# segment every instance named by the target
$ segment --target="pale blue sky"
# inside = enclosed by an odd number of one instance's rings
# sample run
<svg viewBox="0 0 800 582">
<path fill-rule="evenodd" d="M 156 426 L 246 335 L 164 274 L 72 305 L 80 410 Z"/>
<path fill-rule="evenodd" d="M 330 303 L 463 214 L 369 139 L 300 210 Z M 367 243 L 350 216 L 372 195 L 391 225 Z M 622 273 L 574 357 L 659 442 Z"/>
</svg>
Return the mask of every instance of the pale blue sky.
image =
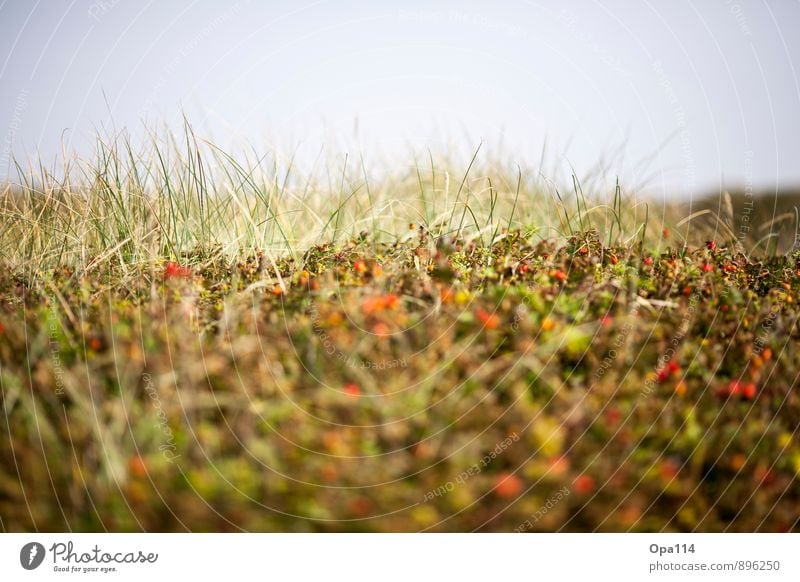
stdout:
<svg viewBox="0 0 800 582">
<path fill-rule="evenodd" d="M 314 156 L 323 142 L 333 150 L 363 149 L 369 157 L 408 162 L 408 150 L 465 153 L 483 139 L 486 152 L 504 152 L 508 160 L 536 168 L 544 138 L 549 142 L 554 175 L 569 163 L 586 172 L 601 157 L 611 157 L 609 176 L 620 174 L 628 187 L 644 183 L 653 194 L 697 194 L 752 182 L 757 189 L 800 185 L 800 37 L 800 1 L 745 0 L 645 2 L 603 1 L 400 2 L 335 1 L 137 2 L 130 0 L 0 1 L 0 176 L 6 174 L 10 152 L 22 158 L 38 153 L 51 160 L 63 142 L 80 153 L 89 153 L 92 134 L 101 126 L 129 127 L 140 138 L 143 122 L 176 124 L 184 110 L 199 132 L 225 146 L 247 142 L 262 147 L 300 148 L 302 155 Z"/>
</svg>

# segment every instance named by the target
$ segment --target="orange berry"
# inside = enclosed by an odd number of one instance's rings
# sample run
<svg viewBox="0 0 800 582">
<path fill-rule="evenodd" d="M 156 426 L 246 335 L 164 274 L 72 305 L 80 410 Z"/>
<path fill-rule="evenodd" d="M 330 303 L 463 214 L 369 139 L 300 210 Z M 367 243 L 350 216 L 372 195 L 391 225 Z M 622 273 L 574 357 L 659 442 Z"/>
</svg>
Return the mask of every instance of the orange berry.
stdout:
<svg viewBox="0 0 800 582">
<path fill-rule="evenodd" d="M 377 322 L 372 328 L 372 333 L 377 336 L 381 337 L 389 335 L 391 331 L 390 327 L 385 323 L 381 322 Z"/>
<path fill-rule="evenodd" d="M 550 318 L 546 318 L 542 321 L 541 325 L 541 329 L 546 332 L 552 331 L 555 327 L 555 322 Z"/>
<path fill-rule="evenodd" d="M 523 491 L 524 485 L 521 479 L 514 474 L 506 472 L 498 475 L 495 481 L 494 492 L 498 497 L 505 498 L 515 498 Z"/>
<path fill-rule="evenodd" d="M 767 347 L 762 351 L 761 356 L 765 362 L 771 360 L 773 355 L 771 348 Z"/>
<path fill-rule="evenodd" d="M 367 272 L 368 268 L 366 264 L 363 260 L 358 260 L 353 263 L 353 268 L 355 272 L 359 274 L 363 274 Z"/>
<path fill-rule="evenodd" d="M 330 452 L 335 452 L 342 448 L 343 441 L 341 436 L 338 432 L 331 430 L 323 433 L 322 438 L 322 442 L 325 448 Z"/>
<path fill-rule="evenodd" d="M 361 394 L 361 389 L 357 384 L 353 383 L 346 383 L 343 388 L 343 392 L 348 396 L 352 398 L 356 399 L 360 398 Z"/>
<path fill-rule="evenodd" d="M 324 481 L 328 482 L 328 483 L 336 481 L 339 475 L 339 472 L 335 465 L 331 464 L 325 464 L 320 470 L 321 475 Z"/>
<path fill-rule="evenodd" d="M 367 297 L 362 303 L 362 310 L 365 315 L 370 315 L 379 311 L 383 309 L 383 303 L 380 297 Z"/>
<path fill-rule="evenodd" d="M 676 384 L 675 388 L 675 392 L 678 396 L 682 396 L 686 393 L 687 389 L 686 383 L 682 380 L 681 380 Z"/>
<path fill-rule="evenodd" d="M 433 448 L 426 442 L 421 441 L 412 446 L 412 453 L 415 457 L 420 458 L 428 458 L 432 456 L 434 452 Z"/>
<path fill-rule="evenodd" d="M 335 327 L 341 324 L 344 320 L 344 319 L 341 313 L 337 311 L 333 311 L 326 319 L 326 323 L 331 327 Z"/>
<path fill-rule="evenodd" d="M 146 464 L 143 458 L 139 454 L 131 457 L 128 461 L 128 469 L 131 475 L 135 477 L 139 478 L 143 477 L 147 475 L 147 469 Z"/>
<path fill-rule="evenodd" d="M 745 465 L 746 461 L 746 457 L 741 453 L 737 453 L 732 456 L 730 463 L 730 467 L 732 470 L 739 471 Z"/>
<path fill-rule="evenodd" d="M 500 325 L 500 320 L 498 316 L 494 313 L 490 313 L 482 308 L 478 308 L 475 314 L 477 319 L 482 323 L 484 328 L 491 330 L 497 329 Z"/>
<path fill-rule="evenodd" d="M 549 463 L 549 472 L 555 476 L 559 476 L 565 474 L 569 470 L 570 464 L 569 460 L 565 455 L 561 455 L 551 459 Z"/>
<path fill-rule="evenodd" d="M 450 287 L 446 287 L 440 290 L 440 299 L 443 304 L 448 304 L 453 302 L 455 295 L 455 291 Z"/>
<path fill-rule="evenodd" d="M 394 294 L 389 294 L 385 296 L 377 296 L 366 298 L 362 304 L 362 310 L 368 315 L 387 309 L 392 309 L 396 307 L 399 300 L 398 296 Z"/>
<path fill-rule="evenodd" d="M 364 497 L 359 497 L 349 502 L 348 506 L 351 513 L 358 517 L 363 517 L 369 514 L 372 509 L 372 502 L 368 498 Z"/>
</svg>

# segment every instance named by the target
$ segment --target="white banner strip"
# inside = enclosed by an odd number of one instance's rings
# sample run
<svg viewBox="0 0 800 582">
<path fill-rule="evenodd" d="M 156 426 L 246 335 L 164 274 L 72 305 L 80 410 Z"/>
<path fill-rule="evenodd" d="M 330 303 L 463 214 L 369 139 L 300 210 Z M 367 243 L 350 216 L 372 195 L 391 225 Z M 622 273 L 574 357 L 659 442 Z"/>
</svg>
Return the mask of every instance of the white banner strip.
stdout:
<svg viewBox="0 0 800 582">
<path fill-rule="evenodd" d="M 357 534 L 1 534 L 0 539 L 0 580 L 31 580 L 82 579 L 123 581 L 164 580 L 196 574 L 200 580 L 227 579 L 281 580 L 368 582 L 443 580 L 471 581 L 502 580 L 662 580 L 800 580 L 800 537 L 796 534 Z"/>
</svg>

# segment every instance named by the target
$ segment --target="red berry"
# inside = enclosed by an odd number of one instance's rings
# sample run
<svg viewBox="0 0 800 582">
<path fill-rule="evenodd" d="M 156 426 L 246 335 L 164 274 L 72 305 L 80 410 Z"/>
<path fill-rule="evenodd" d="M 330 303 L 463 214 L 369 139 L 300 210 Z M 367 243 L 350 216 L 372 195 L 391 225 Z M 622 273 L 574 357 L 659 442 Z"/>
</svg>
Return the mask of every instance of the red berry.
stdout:
<svg viewBox="0 0 800 582">
<path fill-rule="evenodd" d="M 586 494 L 590 493 L 594 490 L 595 486 L 595 482 L 593 478 L 589 475 L 583 474 L 576 478 L 573 484 L 576 491 L 580 494 Z"/>
<path fill-rule="evenodd" d="M 776 475 L 774 471 L 763 464 L 759 464 L 756 468 L 754 472 L 754 476 L 757 481 L 762 485 L 771 485 L 775 480 Z"/>
<path fill-rule="evenodd" d="M 714 267 L 712 264 L 708 263 L 704 263 L 702 267 L 703 272 L 709 272 L 713 271 Z"/>
<path fill-rule="evenodd" d="M 359 398 L 361 394 L 361 389 L 357 384 L 353 383 L 347 383 L 343 388 L 343 392 L 348 396 L 355 399 Z"/>
<path fill-rule="evenodd" d="M 383 299 L 385 308 L 389 309 L 393 309 L 397 306 L 399 299 L 396 294 L 391 293 L 386 295 Z"/>
<path fill-rule="evenodd" d="M 660 470 L 661 476 L 666 480 L 671 480 L 675 478 L 679 473 L 680 467 L 679 463 L 675 459 L 669 458 L 665 459 L 661 462 Z"/>
<path fill-rule="evenodd" d="M 753 383 L 749 383 L 744 385 L 741 389 L 742 394 L 744 398 L 750 400 L 754 399 L 757 393 L 757 386 Z"/>
<path fill-rule="evenodd" d="M 743 391 L 743 387 L 741 383 L 737 380 L 731 380 L 728 384 L 721 388 L 717 390 L 717 395 L 724 398 L 733 397 L 740 395 Z"/>
<path fill-rule="evenodd" d="M 653 265 L 654 261 L 653 257 L 649 256 L 645 256 L 647 257 L 644 257 L 643 261 L 645 265 L 649 266 Z"/>
<path fill-rule="evenodd" d="M 611 406 L 606 409 L 605 414 L 608 425 L 616 426 L 621 419 L 622 415 L 621 411 L 617 407 Z"/>
<path fill-rule="evenodd" d="M 163 272 L 164 279 L 177 278 L 188 278 L 191 274 L 191 270 L 186 267 L 182 266 L 175 262 L 169 262 L 165 265 L 164 274 Z"/>
<path fill-rule="evenodd" d="M 718 247 L 717 246 L 716 242 L 712 240 L 708 240 L 706 243 L 706 247 L 707 249 L 712 251 L 716 249 Z"/>
</svg>

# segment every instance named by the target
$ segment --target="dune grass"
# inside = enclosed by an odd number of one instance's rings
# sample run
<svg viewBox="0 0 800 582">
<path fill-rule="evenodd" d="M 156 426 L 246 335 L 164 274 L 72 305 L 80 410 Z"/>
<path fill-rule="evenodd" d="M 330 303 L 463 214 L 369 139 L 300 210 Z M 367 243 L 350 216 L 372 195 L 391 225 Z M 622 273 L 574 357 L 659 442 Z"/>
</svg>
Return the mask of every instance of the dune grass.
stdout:
<svg viewBox="0 0 800 582">
<path fill-rule="evenodd" d="M 790 347 L 796 342 L 800 269 L 789 240 L 773 246 L 738 236 L 731 209 L 685 216 L 678 209 L 646 204 L 596 176 L 573 176 L 564 187 L 529 169 L 487 160 L 479 147 L 465 165 L 428 155 L 386 176 L 373 174 L 361 157 L 340 156 L 337 172 L 324 163 L 302 170 L 289 159 L 229 154 L 198 138 L 187 128 L 183 135 L 158 138 L 139 150 L 122 136 L 99 142 L 95 161 L 72 161 L 59 172 L 22 170 L 0 196 L 0 383 L 3 400 L 0 496 L 0 524 L 5 530 L 508 531 L 783 531 L 798 529 L 798 357 Z"/>
</svg>

